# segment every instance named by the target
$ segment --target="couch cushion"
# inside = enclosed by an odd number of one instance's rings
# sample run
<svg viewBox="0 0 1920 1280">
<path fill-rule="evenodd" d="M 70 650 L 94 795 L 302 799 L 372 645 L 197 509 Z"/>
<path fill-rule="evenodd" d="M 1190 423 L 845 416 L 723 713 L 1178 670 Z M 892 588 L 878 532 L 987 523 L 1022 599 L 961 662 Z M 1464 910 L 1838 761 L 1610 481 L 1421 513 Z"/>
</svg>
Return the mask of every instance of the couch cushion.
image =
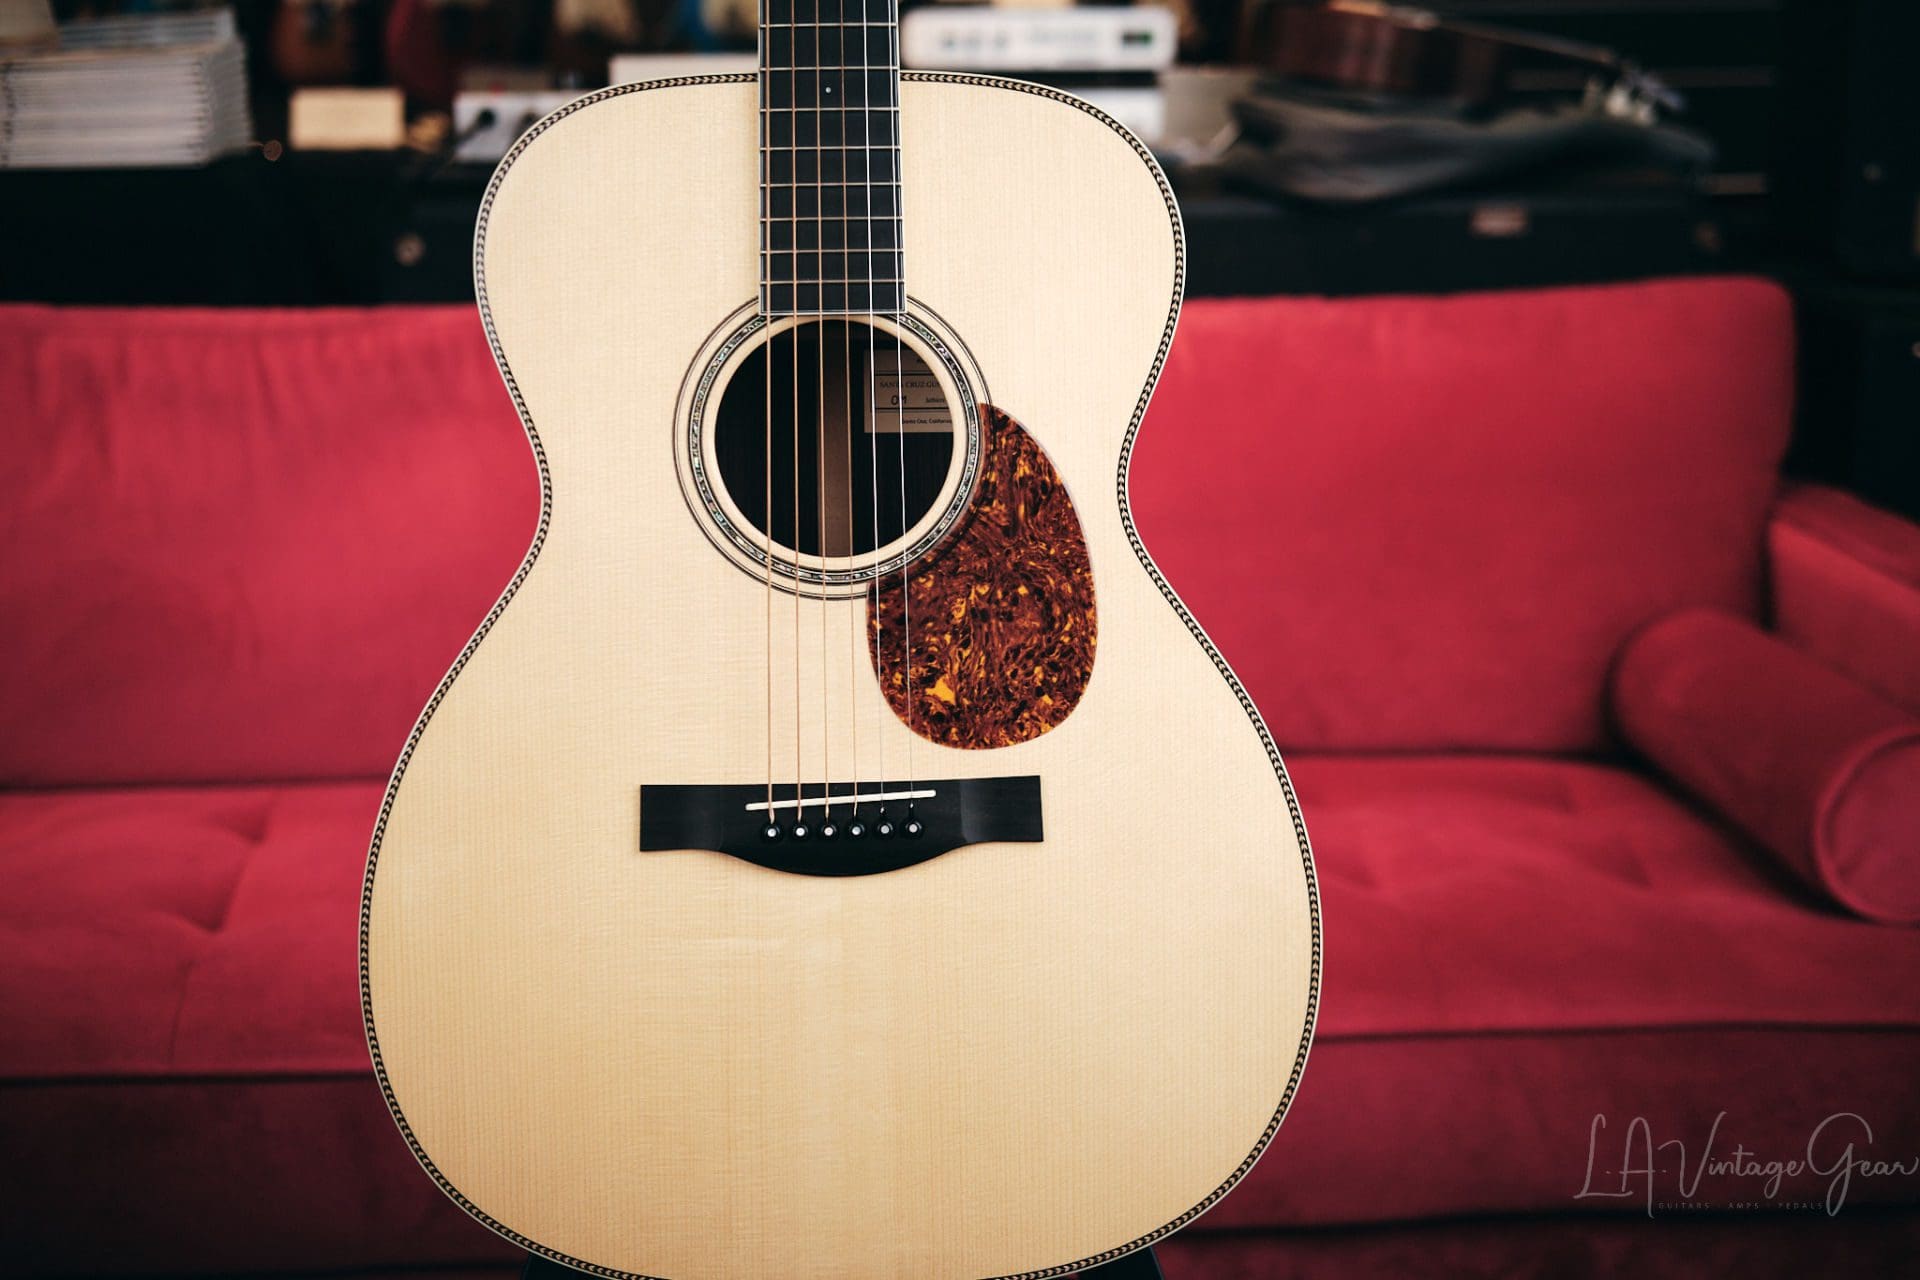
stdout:
<svg viewBox="0 0 1920 1280">
<path fill-rule="evenodd" d="M 365 783 L 0 793 L 0 1011 L 0 1078 L 243 1076 L 366 1071 L 370 1068 L 359 1015 L 356 964 L 357 904 L 367 846 L 383 787 Z"/>
<path fill-rule="evenodd" d="M 0 682 L 0 785 L 372 776 L 387 772 L 416 714 L 526 550 L 536 519 L 537 489 L 531 456 L 470 307 L 349 312 L 127 311 L 0 307 L 0 397 L 8 444 L 0 456 L 0 609 L 9 646 Z"/>
<path fill-rule="evenodd" d="M 1649 777 L 1622 768 L 1554 759 L 1463 757 L 1367 758 L 1299 757 L 1289 761 L 1312 838 L 1323 895 L 1329 956 L 1320 1032 L 1334 1037 L 1619 1030 L 1697 1026 L 1885 1027 L 1920 1031 L 1920 934 L 1863 923 L 1832 906 Z"/>
<path fill-rule="evenodd" d="M 1920 525 L 1875 508 L 1846 493 L 1825 486 L 1799 484 L 1784 492 L 1768 526 L 1774 627 L 1794 644 L 1920 715 L 1920 558 Z"/>
<path fill-rule="evenodd" d="M 1620 1206 L 1571 1198 L 1581 1184 L 1592 1115 L 1624 1125 L 1635 1115 L 1698 1146 L 1717 1111 L 1730 1111 L 1722 1139 L 1782 1156 L 1830 1111 L 1854 1110 L 1874 1124 L 1874 1155 L 1920 1154 L 1920 1119 L 1909 1099 L 1920 1061 L 1920 935 L 1868 925 L 1821 908 L 1650 782 L 1618 769 L 1549 760 L 1302 758 L 1292 764 L 1315 838 L 1327 929 L 1326 983 L 1318 1041 L 1294 1111 L 1270 1155 L 1206 1225 L 1385 1221 L 1448 1214 Z M 382 790 L 373 783 L 26 793 L 0 796 L 0 1022 L 0 1149 L 36 1175 L 6 1232 L 26 1258 L 61 1257 L 96 1273 L 486 1261 L 501 1249 L 433 1189 L 390 1124 L 366 1065 L 353 965 L 360 859 Z M 1920 1198 L 1914 1179 L 1859 1179 L 1854 1203 Z M 179 1224 L 218 1221 L 222 1232 L 181 1232 Z"/>
<path fill-rule="evenodd" d="M 1854 1178 L 1848 1203 L 1920 1203 L 1920 1112 L 1911 1105 L 1911 1082 L 1920 1071 L 1920 936 L 1842 915 L 1647 779 L 1624 770 L 1565 761 L 1473 758 L 1299 758 L 1290 763 L 1314 842 L 1326 923 L 1326 965 L 1319 1033 L 1297 1101 L 1269 1155 L 1207 1221 L 1213 1227 L 1370 1222 L 1537 1211 L 1644 1211 L 1644 1200 L 1574 1199 L 1584 1182 L 1593 1117 L 1606 1116 L 1593 1187 L 1617 1190 L 1627 1126 L 1644 1117 L 1656 1143 L 1676 1138 L 1697 1158 L 1725 1112 L 1711 1155 L 1727 1160 L 1738 1143 L 1763 1160 L 1804 1158 L 1812 1130 L 1834 1112 L 1855 1112 L 1871 1126 L 1872 1142 L 1851 1131 L 1859 1157 L 1910 1162 L 1899 1176 Z M 1693 1204 L 1761 1203 L 1764 1179 L 1724 1171 L 1702 1179 Z M 1774 1202 L 1822 1201 L 1832 1178 L 1804 1169 L 1785 1178 Z M 1667 1148 L 1657 1198 L 1683 1212 Z M 1845 1144 L 1828 1141 L 1818 1159 L 1829 1164 Z"/>
<path fill-rule="evenodd" d="M 1760 608 L 1763 528 L 1790 422 L 1793 351 L 1788 299 L 1775 286 L 1747 279 L 1707 279 L 1445 298 L 1252 299 L 1190 305 L 1138 445 L 1130 489 L 1145 542 L 1245 681 L 1284 750 L 1591 750 L 1604 744 L 1603 674 L 1623 638 L 1642 623 L 1686 604 L 1713 605 L 1750 617 Z"/>
</svg>

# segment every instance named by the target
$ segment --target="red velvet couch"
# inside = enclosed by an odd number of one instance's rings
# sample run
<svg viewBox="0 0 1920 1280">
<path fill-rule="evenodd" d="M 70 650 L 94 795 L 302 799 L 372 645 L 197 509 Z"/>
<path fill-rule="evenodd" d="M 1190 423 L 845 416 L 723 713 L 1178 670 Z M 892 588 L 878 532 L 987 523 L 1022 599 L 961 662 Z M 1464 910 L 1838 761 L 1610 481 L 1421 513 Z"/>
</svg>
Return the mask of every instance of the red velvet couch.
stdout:
<svg viewBox="0 0 1920 1280">
<path fill-rule="evenodd" d="M 1444 299 L 1194 302 L 1137 450 L 1132 494 L 1148 544 L 1243 678 L 1288 756 L 1318 855 L 1327 942 L 1323 1016 L 1294 1112 L 1264 1162 L 1223 1205 L 1162 1250 L 1173 1277 L 1745 1271 L 1753 1276 L 1908 1269 L 1920 1238 L 1920 1172 L 1858 1173 L 1838 1211 L 1766 1208 L 1764 1177 L 1726 1168 L 1681 1191 L 1675 1159 L 1801 1158 L 1819 1121 L 1840 1111 L 1862 1158 L 1920 1157 L 1920 931 L 1855 919 L 1623 743 L 1609 708 L 1610 669 L 1646 623 L 1701 605 L 1770 629 L 1816 669 L 1887 706 L 1920 709 L 1920 530 L 1836 493 L 1780 481 L 1792 393 L 1789 303 L 1756 280 L 1708 280 Z M 0 1271 L 165 1274 L 328 1272 L 502 1274 L 514 1251 L 462 1216 L 413 1164 L 371 1081 L 356 1000 L 354 927 L 364 850 L 386 774 L 417 710 L 519 559 L 536 515 L 533 467 L 473 315 L 464 309 L 296 313 L 71 311 L 0 308 L 0 725 Z M 1657 1149 L 1656 1203 L 1578 1193 L 1615 1189 L 1635 1116 Z M 1787 1171 L 1770 1203 L 1821 1204 L 1833 1177 Z M 1774 690 L 1758 687 L 1749 709 L 1764 726 Z M 1892 834 L 1920 861 L 1920 830 Z"/>
</svg>

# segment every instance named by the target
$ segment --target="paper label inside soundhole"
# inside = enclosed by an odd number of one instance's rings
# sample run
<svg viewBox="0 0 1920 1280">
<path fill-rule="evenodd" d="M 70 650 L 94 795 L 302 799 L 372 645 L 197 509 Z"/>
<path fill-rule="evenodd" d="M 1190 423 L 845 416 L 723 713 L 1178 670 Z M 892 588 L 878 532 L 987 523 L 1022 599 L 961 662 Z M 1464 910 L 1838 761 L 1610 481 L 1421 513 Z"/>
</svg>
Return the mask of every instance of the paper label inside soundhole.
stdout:
<svg viewBox="0 0 1920 1280">
<path fill-rule="evenodd" d="M 908 349 L 901 352 L 901 366 L 896 369 L 891 353 L 876 353 L 869 369 L 870 383 L 873 387 L 875 411 L 864 424 L 868 432 L 945 433 L 952 431 L 953 421 L 951 411 L 938 380 L 916 353 Z"/>
</svg>

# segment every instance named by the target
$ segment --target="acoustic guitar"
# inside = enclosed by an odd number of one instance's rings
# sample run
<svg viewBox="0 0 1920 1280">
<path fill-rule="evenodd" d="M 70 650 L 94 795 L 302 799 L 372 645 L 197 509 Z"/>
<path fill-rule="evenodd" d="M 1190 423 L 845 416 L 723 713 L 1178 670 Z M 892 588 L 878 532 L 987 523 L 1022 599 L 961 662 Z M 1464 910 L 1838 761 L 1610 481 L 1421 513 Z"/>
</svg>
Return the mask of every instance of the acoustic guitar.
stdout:
<svg viewBox="0 0 1920 1280">
<path fill-rule="evenodd" d="M 1217 1204 L 1273 1140 L 1305 1066 L 1317 996 L 1321 928 L 1306 833 L 1280 758 L 1251 700 L 1148 557 L 1128 506 L 1128 459 L 1179 316 L 1185 254 L 1178 207 L 1148 150 L 1111 119 L 1064 92 L 1008 80 L 900 72 L 891 0 L 765 0 L 761 73 L 657 80 L 586 95 L 535 125 L 505 157 L 484 196 L 474 251 L 483 327 L 532 446 L 542 502 L 531 548 L 406 740 L 372 838 L 360 927 L 362 1001 L 376 1074 L 401 1131 L 430 1176 L 469 1213 L 532 1252 L 604 1276 L 966 1278 L 1063 1275 L 1145 1247 Z"/>
</svg>

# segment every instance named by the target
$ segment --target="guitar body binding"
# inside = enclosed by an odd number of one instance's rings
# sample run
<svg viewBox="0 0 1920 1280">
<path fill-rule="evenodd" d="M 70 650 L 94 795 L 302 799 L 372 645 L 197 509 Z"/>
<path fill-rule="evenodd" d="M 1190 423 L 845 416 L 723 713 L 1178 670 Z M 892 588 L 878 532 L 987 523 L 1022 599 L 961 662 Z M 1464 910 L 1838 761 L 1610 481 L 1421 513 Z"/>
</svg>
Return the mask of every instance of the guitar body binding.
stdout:
<svg viewBox="0 0 1920 1280">
<path fill-rule="evenodd" d="M 756 285 L 756 83 L 746 75 L 658 81 L 589 94 L 523 135 L 488 187 L 475 249 L 482 318 L 541 475 L 541 512 L 527 557 L 425 708 L 400 756 L 373 835 L 360 920 L 361 996 L 376 1077 L 403 1136 L 437 1185 L 480 1221 L 536 1254 L 603 1277 L 993 1280 L 1067 1275 L 1147 1247 L 1216 1205 L 1263 1153 L 1292 1102 L 1312 1037 L 1321 963 L 1320 910 L 1305 828 L 1278 752 L 1247 693 L 1146 555 L 1126 499 L 1131 448 L 1173 336 L 1185 266 L 1177 208 L 1146 148 L 1092 106 L 1043 86 L 944 73 L 906 73 L 901 90 L 910 324 L 953 356 L 933 361 L 970 440 L 896 563 L 865 579 L 774 572 L 710 521 L 686 468 L 687 397 Z M 771 779 L 826 794 L 950 787 L 959 846 L 859 875 L 741 855 L 732 810 Z M 1080 537 L 1070 591 L 1045 582 L 1048 550 L 973 557 L 965 592 L 912 586 L 966 540 L 997 441 L 1029 469 L 1044 461 L 1048 538 Z M 937 633 L 983 645 L 999 623 L 1062 713 L 947 686 L 982 712 L 938 726 L 887 692 L 888 589 L 916 607 L 907 687 L 923 698 L 946 671 L 989 682 L 999 658 L 942 653 Z M 1011 562 L 1002 600 L 961 629 L 934 633 L 921 599 L 994 598 L 993 565 Z M 647 811 L 648 788 L 694 789 L 681 826 Z M 1020 589 L 1048 593 L 1045 624 L 1013 619 Z M 965 793 L 996 816 L 969 829 Z M 691 833 L 725 807 L 725 834 Z"/>
</svg>

